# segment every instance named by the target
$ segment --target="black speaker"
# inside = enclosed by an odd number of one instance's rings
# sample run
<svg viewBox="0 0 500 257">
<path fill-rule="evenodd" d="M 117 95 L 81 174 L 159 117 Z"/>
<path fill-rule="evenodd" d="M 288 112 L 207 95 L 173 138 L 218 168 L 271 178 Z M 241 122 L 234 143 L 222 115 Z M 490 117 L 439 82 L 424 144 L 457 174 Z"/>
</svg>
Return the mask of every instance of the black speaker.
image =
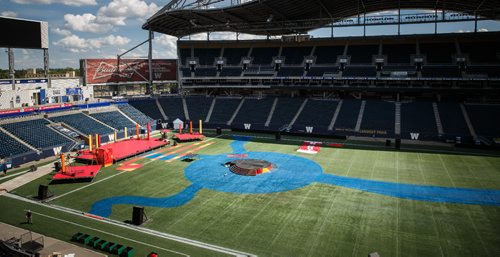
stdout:
<svg viewBox="0 0 500 257">
<path fill-rule="evenodd" d="M 276 140 L 279 141 L 281 140 L 281 133 L 280 132 L 276 132 L 275 137 Z"/>
<path fill-rule="evenodd" d="M 48 186 L 46 185 L 39 185 L 38 192 L 38 199 L 41 200 L 47 199 L 49 196 L 48 190 Z"/>
<path fill-rule="evenodd" d="M 395 148 L 398 150 L 400 150 L 401 144 L 401 140 L 402 139 L 399 138 L 395 139 Z"/>
<path fill-rule="evenodd" d="M 217 135 L 221 135 L 222 133 L 222 131 L 220 127 L 217 127 L 216 129 L 216 133 Z"/>
<path fill-rule="evenodd" d="M 61 162 L 55 162 L 54 165 L 54 169 L 57 173 L 58 172 L 61 170 Z"/>
<path fill-rule="evenodd" d="M 136 206 L 133 207 L 132 224 L 140 226 L 144 221 L 144 207 Z"/>
<path fill-rule="evenodd" d="M 386 146 L 391 146 L 391 140 L 390 139 L 386 139 L 385 147 Z"/>
</svg>

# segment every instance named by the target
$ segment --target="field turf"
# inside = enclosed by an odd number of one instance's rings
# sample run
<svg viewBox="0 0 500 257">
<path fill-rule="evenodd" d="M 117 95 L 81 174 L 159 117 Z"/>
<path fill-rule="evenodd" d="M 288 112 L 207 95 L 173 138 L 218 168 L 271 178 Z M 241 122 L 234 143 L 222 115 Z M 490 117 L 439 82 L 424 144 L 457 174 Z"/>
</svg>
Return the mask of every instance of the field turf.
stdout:
<svg viewBox="0 0 500 257">
<path fill-rule="evenodd" d="M 206 189 L 201 189 L 192 200 L 179 207 L 169 208 L 145 207 L 149 220 L 143 227 L 262 256 L 366 256 L 372 251 L 384 256 L 500 256 L 500 207 L 418 201 L 392 197 L 336 186 L 318 183 L 313 183 L 299 189 L 269 194 L 235 194 Z M 250 141 L 245 146 L 246 151 L 272 152 L 296 155 L 312 160 L 320 165 L 324 173 L 364 179 L 411 184 L 464 188 L 491 189 L 500 190 L 500 158 L 465 155 L 365 150 L 323 147 L 317 155 L 309 155 L 297 153 L 298 144 L 275 144 Z M 179 160 L 168 162 L 145 158 L 135 162 L 145 164 L 142 168 L 129 172 L 115 171 L 117 165 L 103 169 L 92 184 L 86 183 L 59 185 L 51 185 L 50 189 L 58 197 L 49 203 L 88 213 L 94 202 L 110 197 L 126 195 L 156 197 L 164 197 L 177 194 L 192 183 L 182 173 L 190 163 Z M 142 235 L 138 232 L 121 230 L 110 225 L 103 226 L 97 221 L 76 217 L 43 207 L 36 207 L 47 215 L 63 218 L 141 241 L 195 256 L 219 255 L 207 250 Z M 35 228 L 46 234 L 68 240 L 71 234 L 83 229 L 35 215 Z M 2 197 L 0 201 L 0 211 L 0 221 L 18 225 L 22 216 L 22 208 L 28 208 L 29 204 Z M 214 143 L 200 150 L 195 154 L 210 155 L 231 153 L 232 139 L 208 139 Z M 50 177 L 45 177 L 17 189 L 13 193 L 30 198 L 34 195 L 39 184 L 47 184 Z M 114 205 L 111 219 L 123 222 L 131 219 L 132 206 L 128 205 Z M 143 256 L 154 247 L 132 242 Z M 163 252 L 167 257 L 174 253 Z"/>
</svg>

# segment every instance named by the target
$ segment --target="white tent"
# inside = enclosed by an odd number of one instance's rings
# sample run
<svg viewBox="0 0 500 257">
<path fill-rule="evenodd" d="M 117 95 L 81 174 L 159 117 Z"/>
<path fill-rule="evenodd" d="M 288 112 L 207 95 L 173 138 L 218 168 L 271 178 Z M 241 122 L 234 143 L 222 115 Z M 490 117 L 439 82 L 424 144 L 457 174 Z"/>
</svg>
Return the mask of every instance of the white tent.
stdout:
<svg viewBox="0 0 500 257">
<path fill-rule="evenodd" d="M 177 118 L 177 119 L 173 121 L 173 126 L 175 130 L 176 128 L 176 130 L 180 128 L 180 127 L 184 128 L 184 122 L 181 120 Z"/>
</svg>

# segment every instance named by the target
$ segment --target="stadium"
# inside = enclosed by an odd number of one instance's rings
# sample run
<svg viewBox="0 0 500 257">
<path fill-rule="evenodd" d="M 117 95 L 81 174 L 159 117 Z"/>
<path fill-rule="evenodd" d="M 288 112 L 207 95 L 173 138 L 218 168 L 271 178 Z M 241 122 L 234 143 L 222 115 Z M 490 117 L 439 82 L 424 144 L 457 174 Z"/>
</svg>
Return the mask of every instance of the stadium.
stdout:
<svg viewBox="0 0 500 257">
<path fill-rule="evenodd" d="M 8 36 L 0 38 L 0 47 L 7 49 L 9 77 L 0 80 L 0 188 L 0 256 L 370 256 L 500 256 L 500 31 L 481 31 L 479 23 L 500 21 L 500 2 L 493 0 L 345 1 L 249 0 L 171 0 L 141 24 L 149 38 L 114 58 L 100 56 L 80 58 L 80 75 L 50 75 L 48 22 L 0 17 L 0 26 Z M 13 49 L 36 49 L 43 53 L 44 67 L 42 74 L 16 77 Z M 176 36 L 177 59 L 154 59 L 154 35 Z M 472 31 L 459 33 L 438 33 L 439 25 L 471 23 Z M 405 27 L 427 24 L 425 33 L 400 33 Z M 336 30 L 359 28 L 361 36 L 336 36 Z M 366 33 L 373 27 L 395 29 L 396 35 Z M 148 58 L 126 57 L 141 47 L 147 47 Z M 219 38 L 220 33 L 235 37 Z"/>
</svg>

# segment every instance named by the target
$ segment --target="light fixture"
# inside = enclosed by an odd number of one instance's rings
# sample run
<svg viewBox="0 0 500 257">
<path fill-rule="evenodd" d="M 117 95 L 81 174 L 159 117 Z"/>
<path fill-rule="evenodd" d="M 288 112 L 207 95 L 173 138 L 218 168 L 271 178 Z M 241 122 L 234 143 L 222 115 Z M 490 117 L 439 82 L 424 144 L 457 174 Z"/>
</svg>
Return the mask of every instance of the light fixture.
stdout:
<svg viewBox="0 0 500 257">
<path fill-rule="evenodd" d="M 266 21 L 266 22 L 270 23 L 273 19 L 273 14 L 270 14 L 270 15 Z"/>
</svg>

